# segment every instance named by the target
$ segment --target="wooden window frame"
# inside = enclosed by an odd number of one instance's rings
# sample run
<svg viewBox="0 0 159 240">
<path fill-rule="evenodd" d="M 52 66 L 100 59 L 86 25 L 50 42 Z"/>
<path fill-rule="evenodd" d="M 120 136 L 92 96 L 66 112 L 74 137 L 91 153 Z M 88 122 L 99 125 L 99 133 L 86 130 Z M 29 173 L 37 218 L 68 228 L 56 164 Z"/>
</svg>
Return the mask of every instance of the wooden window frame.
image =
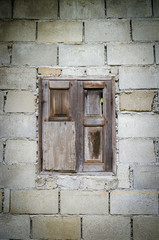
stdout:
<svg viewBox="0 0 159 240">
<path fill-rule="evenodd" d="M 78 104 L 77 109 L 81 109 L 83 111 L 78 111 L 78 116 L 74 115 L 74 119 L 76 123 L 76 151 L 77 157 L 76 162 L 77 166 L 76 167 L 76 171 L 72 172 L 73 171 L 63 171 L 63 173 L 70 173 L 75 174 L 82 173 L 87 174 L 92 173 L 96 174 L 101 173 L 101 174 L 108 173 L 116 173 L 115 162 L 116 135 L 115 124 L 115 79 L 112 77 L 103 78 L 99 77 L 94 78 L 90 77 L 72 77 L 74 78 L 68 77 L 44 77 L 39 79 L 39 149 L 38 153 L 39 157 L 38 156 L 39 162 L 39 173 L 45 173 L 50 171 L 43 171 L 43 165 L 42 134 L 42 106 L 43 102 L 42 95 L 42 84 L 43 80 L 54 81 L 62 81 L 76 82 L 77 89 L 76 90 L 77 98 L 76 102 L 73 107 L 76 108 L 76 103 Z M 84 89 L 95 89 L 99 88 L 104 89 L 105 85 L 107 89 L 107 95 L 104 91 L 103 99 L 104 97 L 107 105 L 108 101 L 110 105 L 106 107 L 106 111 L 107 117 L 109 114 L 109 118 L 105 119 L 107 125 L 106 130 L 103 134 L 104 134 L 104 139 L 105 144 L 104 148 L 105 154 L 104 164 L 105 162 L 105 171 L 99 169 L 97 172 L 95 167 L 94 170 L 90 170 L 89 167 L 84 170 L 80 168 L 83 166 L 84 142 L 84 136 L 83 138 L 84 131 L 78 130 L 90 125 L 93 126 L 93 121 L 97 121 L 96 126 L 103 126 L 103 118 L 97 118 L 93 120 L 93 116 L 91 120 L 84 116 Z M 53 174 L 58 172 L 60 175 L 61 171 L 51 171 L 52 173 Z M 69 121 L 69 119 L 61 119 L 63 121 Z M 97 81 L 100 84 L 97 88 Z M 92 169 L 91 165 L 88 166 Z M 59 119 L 55 119 L 57 122 Z"/>
</svg>

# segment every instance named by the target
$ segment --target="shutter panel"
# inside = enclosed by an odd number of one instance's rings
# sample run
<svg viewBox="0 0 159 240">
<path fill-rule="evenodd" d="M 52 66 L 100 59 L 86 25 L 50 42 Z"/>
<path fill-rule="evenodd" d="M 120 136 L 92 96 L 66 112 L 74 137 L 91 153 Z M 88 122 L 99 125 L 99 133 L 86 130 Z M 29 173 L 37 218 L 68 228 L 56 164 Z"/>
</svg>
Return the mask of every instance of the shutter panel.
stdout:
<svg viewBox="0 0 159 240">
<path fill-rule="evenodd" d="M 103 95 L 104 82 L 95 81 L 93 82 L 85 82 L 84 84 L 85 94 L 84 96 L 85 100 L 85 104 L 84 108 L 85 112 L 84 129 L 84 141 L 85 145 L 84 154 L 84 166 L 83 171 L 94 171 L 94 166 L 96 169 L 96 171 L 104 171 L 104 164 L 103 153 L 104 155 L 103 146 L 103 126 L 99 126 L 101 125 L 105 125 L 105 120 L 103 116 L 102 110 L 101 99 Z"/>
<path fill-rule="evenodd" d="M 76 167 L 76 157 L 75 140 L 76 136 L 75 131 L 75 123 L 73 122 L 45 122 L 44 124 L 43 149 L 43 166 L 44 170 L 65 171 L 75 171 Z"/>
<path fill-rule="evenodd" d="M 44 80 L 43 83 L 44 90 L 43 93 L 43 98 L 44 102 L 43 106 L 42 129 L 42 138 L 43 160 L 43 170 L 52 171 L 63 171 L 61 172 L 70 171 L 76 171 L 76 124 L 75 122 L 76 118 L 76 114 L 74 110 L 74 102 L 77 95 L 76 90 L 76 82 L 64 81 L 54 81 Z"/>
<path fill-rule="evenodd" d="M 84 147 L 80 156 L 80 171 L 104 171 L 107 169 L 111 169 L 111 144 L 111 100 L 111 82 L 97 81 L 86 81 L 79 84 L 83 86 L 79 88 L 79 94 L 83 100 L 83 105 L 81 102 L 80 105 L 79 122 L 83 123 L 78 125 L 81 129 L 79 135 L 83 140 Z M 78 145 L 81 141 L 80 139 Z"/>
</svg>

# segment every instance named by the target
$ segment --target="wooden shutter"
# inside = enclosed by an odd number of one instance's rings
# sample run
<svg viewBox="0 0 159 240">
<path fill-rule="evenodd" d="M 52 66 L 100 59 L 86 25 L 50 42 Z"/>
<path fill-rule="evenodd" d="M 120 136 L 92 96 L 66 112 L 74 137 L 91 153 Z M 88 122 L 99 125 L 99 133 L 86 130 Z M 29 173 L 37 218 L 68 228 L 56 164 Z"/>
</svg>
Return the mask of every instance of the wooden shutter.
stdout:
<svg viewBox="0 0 159 240">
<path fill-rule="evenodd" d="M 111 161 L 112 155 L 111 157 L 112 150 L 111 141 L 112 143 L 111 136 L 111 81 L 88 81 L 82 82 L 82 81 L 78 83 L 78 97 L 79 95 L 78 104 L 78 108 L 80 109 L 78 115 L 78 146 L 80 146 L 80 149 L 78 153 L 79 163 L 79 170 L 82 171 L 111 171 Z"/>
<path fill-rule="evenodd" d="M 76 114 L 75 110 L 76 98 L 76 85 L 77 85 L 75 81 L 55 81 L 43 80 L 42 83 L 43 94 L 42 129 L 42 139 L 43 161 L 43 170 L 52 171 L 76 171 Z"/>
<path fill-rule="evenodd" d="M 115 112 L 112 100 L 112 83 L 111 79 L 107 80 L 94 81 L 85 79 L 71 80 L 55 80 L 55 78 L 52 80 L 46 79 L 42 80 L 39 88 L 40 96 L 40 108 L 39 108 L 41 123 L 39 124 L 40 136 L 39 146 L 40 150 L 40 161 L 42 161 L 40 170 L 47 171 L 76 172 L 77 170 L 80 172 L 93 172 L 112 171 L 112 148 L 115 149 L 115 118 L 114 114 Z"/>
</svg>

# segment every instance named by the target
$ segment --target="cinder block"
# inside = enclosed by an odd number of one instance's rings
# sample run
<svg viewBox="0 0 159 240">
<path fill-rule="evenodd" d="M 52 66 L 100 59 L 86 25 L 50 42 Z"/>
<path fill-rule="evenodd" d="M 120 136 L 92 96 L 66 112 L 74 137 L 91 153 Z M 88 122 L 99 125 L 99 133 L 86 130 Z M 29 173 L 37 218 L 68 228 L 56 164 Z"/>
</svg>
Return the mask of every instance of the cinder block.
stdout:
<svg viewBox="0 0 159 240">
<path fill-rule="evenodd" d="M 154 98 L 153 105 L 153 110 L 155 113 L 159 113 L 159 92 L 157 92 Z"/>
<path fill-rule="evenodd" d="M 108 44 L 107 49 L 108 64 L 111 65 L 122 65 L 135 64 L 133 65 L 142 64 L 154 64 L 153 47 L 151 43 L 131 43 L 129 44 Z"/>
<path fill-rule="evenodd" d="M 137 239 L 144 240 L 158 240 L 159 234 L 159 217 L 134 217 L 133 222 L 133 230 L 134 240 L 139 240 Z"/>
<path fill-rule="evenodd" d="M 127 114 L 120 114 L 119 117 L 119 137 L 159 137 L 159 115 L 153 115 L 145 114 L 141 115 L 135 114 L 131 115 Z"/>
<path fill-rule="evenodd" d="M 0 44 L 0 65 L 9 65 L 10 63 L 10 55 L 9 48 L 10 46 L 6 44 Z"/>
<path fill-rule="evenodd" d="M 82 76 L 86 75 L 85 70 L 85 68 L 76 68 L 72 67 L 74 68 L 66 68 L 62 69 L 62 75 L 65 76 Z"/>
<path fill-rule="evenodd" d="M 26 91 L 16 92 L 18 91 L 9 91 L 7 95 L 7 98 L 5 104 L 5 112 L 35 112 L 35 102 L 36 98 L 33 94 L 33 93 Z"/>
<path fill-rule="evenodd" d="M 35 90 L 36 88 L 36 69 L 32 68 L 0 68 L 0 88 L 3 89 L 18 89 Z"/>
<path fill-rule="evenodd" d="M 96 240 L 98 239 L 103 240 L 107 239 L 120 240 L 128 240 L 130 236 L 130 219 L 129 217 L 111 216 L 84 216 L 83 219 L 83 238 L 86 240 Z"/>
<path fill-rule="evenodd" d="M 106 68 L 87 68 L 87 75 L 92 76 L 105 76 L 109 75 L 109 70 Z"/>
<path fill-rule="evenodd" d="M 36 23 L 33 21 L 8 21 L 6 22 L 0 21 L 0 41 L 35 41 L 36 33 Z"/>
<path fill-rule="evenodd" d="M 120 162 L 129 163 L 147 163 L 156 162 L 153 140 L 127 139 L 123 139 L 119 141 L 119 158 Z"/>
<path fill-rule="evenodd" d="M 1 115 L 0 118 L 0 134 L 1 138 L 8 138 L 22 137 L 35 138 L 36 136 L 36 117 L 32 115 L 24 115 L 20 114 L 22 115 Z"/>
<path fill-rule="evenodd" d="M 156 44 L 155 49 L 156 60 L 156 64 L 159 64 L 159 44 Z"/>
<path fill-rule="evenodd" d="M 159 68 L 157 67 L 123 67 L 119 68 L 119 85 L 120 89 L 154 89 L 159 88 Z"/>
<path fill-rule="evenodd" d="M 38 69 L 38 74 L 43 75 L 53 75 L 57 76 L 61 75 L 61 69 L 50 68 L 42 67 Z"/>
<path fill-rule="evenodd" d="M 4 213 L 9 213 L 10 209 L 10 190 L 8 189 L 4 189 L 4 195 L 3 210 Z"/>
<path fill-rule="evenodd" d="M 61 0 L 60 3 L 60 15 L 61 19 L 94 19 L 92 18 L 98 19 L 105 18 L 105 10 L 104 1 L 100 0 L 82 1 L 84 0 Z"/>
<path fill-rule="evenodd" d="M 108 193 L 104 191 L 84 191 L 78 190 L 80 191 L 61 191 L 61 213 L 64 214 L 107 214 L 108 212 Z"/>
<path fill-rule="evenodd" d="M 110 213 L 113 214 L 125 214 L 123 215 L 130 214 L 158 214 L 158 193 L 154 191 L 126 191 L 116 190 L 110 193 Z"/>
<path fill-rule="evenodd" d="M 29 214 L 49 214 L 58 213 L 58 190 L 30 190 L 16 191 L 12 190 L 11 193 L 11 213 L 18 214 L 24 213 Z"/>
<path fill-rule="evenodd" d="M 102 45 L 61 45 L 59 48 L 59 65 L 64 66 L 79 66 L 104 65 L 104 46 Z"/>
<path fill-rule="evenodd" d="M 3 112 L 4 101 L 3 92 L 0 92 L 0 113 L 4 113 Z"/>
<path fill-rule="evenodd" d="M 2 190 L 0 190 L 0 212 L 2 212 Z"/>
<path fill-rule="evenodd" d="M 52 44 L 38 44 L 34 43 L 22 44 L 18 44 L 18 43 L 13 45 L 13 58 L 12 60 L 14 65 L 22 65 L 41 66 L 45 66 L 50 65 L 52 66 L 57 64 L 57 46 L 56 46 Z"/>
<path fill-rule="evenodd" d="M 75 239 L 80 240 L 81 238 L 81 234 L 80 217 L 78 216 L 68 216 L 64 217 L 60 216 L 59 217 L 49 216 L 36 216 L 32 218 L 32 228 L 33 238 L 38 239 L 68 239 L 73 240 Z"/>
<path fill-rule="evenodd" d="M 38 4 L 37 5 L 37 1 L 27 0 L 16 0 L 14 4 L 14 13 L 13 17 L 15 18 L 24 19 L 51 19 L 55 20 L 57 19 L 58 11 L 58 2 L 57 0 L 51 1 L 53 0 L 38 0 Z"/>
<path fill-rule="evenodd" d="M 33 165 L 2 165 L 1 163 L 0 168 L 0 187 L 3 188 L 3 187 L 8 188 L 22 189 L 25 188 L 31 188 L 35 187 L 35 166 Z"/>
<path fill-rule="evenodd" d="M 140 111 L 138 112 L 147 111 L 151 111 L 154 95 L 155 97 L 155 93 L 153 92 L 133 91 L 135 92 L 129 93 L 122 93 L 120 97 L 120 110 L 123 111 Z"/>
<path fill-rule="evenodd" d="M 129 21 L 110 20 L 106 20 L 108 21 L 97 21 L 99 22 L 93 21 L 89 21 L 85 23 L 85 41 L 88 42 L 110 42 L 108 41 L 115 42 L 126 42 L 130 41 L 130 25 Z"/>
<path fill-rule="evenodd" d="M 5 19 L 11 18 L 12 5 L 11 0 L 1 0 L 0 3 L 1 6 L 0 11 L 0 18 L 7 18 Z"/>
<path fill-rule="evenodd" d="M 8 215 L 2 215 L 4 216 L 0 216 L 0 239 L 20 239 L 28 239 L 30 234 L 30 221 L 29 216 L 25 215 L 18 216 Z"/>
<path fill-rule="evenodd" d="M 0 162 L 4 161 L 3 160 L 3 143 L 4 142 L 0 141 Z"/>
<path fill-rule="evenodd" d="M 130 176 L 129 169 L 129 165 L 118 165 L 117 169 L 117 173 L 118 181 L 119 181 L 118 188 L 128 188 L 130 187 L 130 183 L 129 174 Z"/>
<path fill-rule="evenodd" d="M 6 142 L 5 155 L 5 162 L 8 163 L 35 163 L 36 161 L 36 153 L 37 149 L 36 142 L 34 141 L 16 140 L 9 140 Z"/>
<path fill-rule="evenodd" d="M 159 189 L 159 166 L 155 165 L 153 166 L 135 166 L 134 169 L 134 187 L 137 189 Z"/>
<path fill-rule="evenodd" d="M 153 9 L 154 15 L 155 17 L 159 17 L 159 1 L 157 0 L 153 0 Z"/>
<path fill-rule="evenodd" d="M 139 0 L 141 1 L 135 0 L 124 0 L 126 1 L 121 0 L 115 1 L 117 0 L 107 0 L 107 17 L 117 18 L 121 18 L 142 17 L 151 17 L 152 15 L 151 4 L 151 0 Z"/>
<path fill-rule="evenodd" d="M 132 29 L 133 29 L 132 33 L 133 37 L 133 40 L 138 41 L 158 41 L 159 39 L 159 21 L 157 20 L 148 20 L 150 21 L 142 20 L 134 20 L 132 23 Z"/>
<path fill-rule="evenodd" d="M 83 177 L 81 182 L 80 185 L 81 189 L 86 190 L 90 189 L 91 190 L 105 190 L 107 191 L 112 189 L 116 189 L 118 185 L 118 178 L 113 176 L 113 177 L 110 176 L 109 178 L 107 175 L 107 177 L 91 176 L 85 176 L 87 177 Z"/>
<path fill-rule="evenodd" d="M 82 42 L 82 31 L 83 25 L 82 27 L 82 22 L 39 22 L 38 29 L 38 41 L 41 42 Z"/>
</svg>

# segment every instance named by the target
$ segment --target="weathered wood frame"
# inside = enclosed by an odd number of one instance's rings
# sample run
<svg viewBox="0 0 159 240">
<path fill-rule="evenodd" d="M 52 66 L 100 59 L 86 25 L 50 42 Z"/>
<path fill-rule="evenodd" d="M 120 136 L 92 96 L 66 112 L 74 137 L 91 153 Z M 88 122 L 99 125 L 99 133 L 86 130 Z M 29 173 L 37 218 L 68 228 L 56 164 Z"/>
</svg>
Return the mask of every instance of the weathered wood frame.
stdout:
<svg viewBox="0 0 159 240">
<path fill-rule="evenodd" d="M 38 151 L 39 159 L 39 172 L 41 173 L 43 172 L 42 165 L 42 160 L 43 156 L 42 151 L 42 100 L 42 80 L 52 80 L 57 81 L 55 80 L 66 81 L 77 81 L 77 84 L 80 84 L 80 81 L 102 81 L 106 82 L 110 89 L 109 88 L 109 92 L 111 95 L 111 110 L 109 106 L 109 108 L 111 125 L 111 128 L 109 128 L 109 136 L 111 136 L 111 146 L 109 146 L 109 150 L 111 149 L 111 152 L 109 151 L 109 156 L 106 161 L 107 162 L 106 171 L 107 172 L 117 173 L 116 172 L 115 156 L 116 142 L 116 132 L 115 127 L 116 123 L 115 118 L 115 79 L 112 77 L 103 78 L 99 77 L 94 78 L 92 77 L 43 77 L 39 79 L 39 147 Z M 82 153 L 83 155 L 83 151 L 81 148 L 83 145 L 83 139 L 82 139 L 78 142 L 79 144 L 76 150 L 77 154 L 78 155 L 80 159 L 80 154 Z M 78 105 L 83 104 L 83 99 L 78 97 L 80 93 L 79 91 L 78 94 L 77 99 Z M 72 173 L 75 174 L 80 173 L 79 164 L 80 166 L 80 164 L 77 160 L 77 169 L 78 169 L 77 173 Z M 77 139 L 81 139 L 79 138 L 79 132 L 77 129 Z M 77 116 L 78 119 L 81 116 Z M 88 172 L 84 172 L 85 175 Z M 105 172 L 101 172 L 102 175 Z M 106 148 L 108 148 L 107 145 Z M 79 112 L 78 115 L 80 114 Z"/>
</svg>

